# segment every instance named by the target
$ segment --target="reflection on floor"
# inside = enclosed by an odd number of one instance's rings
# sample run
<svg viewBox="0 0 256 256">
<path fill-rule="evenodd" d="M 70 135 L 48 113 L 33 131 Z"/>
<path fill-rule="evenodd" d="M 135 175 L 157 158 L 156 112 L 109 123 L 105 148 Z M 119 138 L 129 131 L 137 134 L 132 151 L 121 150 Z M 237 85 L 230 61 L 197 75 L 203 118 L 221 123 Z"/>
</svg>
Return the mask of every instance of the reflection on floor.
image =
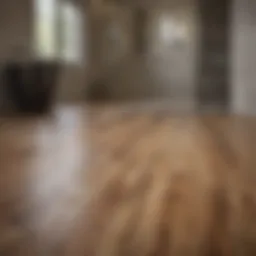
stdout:
<svg viewBox="0 0 256 256">
<path fill-rule="evenodd" d="M 86 168 L 86 162 L 83 164 L 86 153 L 83 143 L 84 130 L 86 122 L 83 122 L 83 116 L 78 109 L 68 108 L 59 110 L 55 116 L 44 118 L 9 119 L 1 120 L 0 135 L 0 161 L 1 165 L 0 194 L 0 219 L 1 223 L 0 244 L 0 255 L 18 255 L 17 251 L 23 255 L 49 255 L 50 251 L 54 256 L 59 248 L 59 243 L 64 240 L 68 229 L 72 228 L 76 216 L 81 208 L 83 200 L 83 189 L 82 168 Z"/>
<path fill-rule="evenodd" d="M 0 217 L 0 255 L 90 255 L 94 256 L 149 255 L 255 255 L 256 251 L 256 185 L 255 159 L 256 125 L 254 118 L 229 117 L 221 115 L 175 115 L 167 111 L 150 111 L 120 110 L 117 106 L 101 107 L 60 107 L 53 116 L 38 118 L 5 118 L 0 121 Z"/>
</svg>

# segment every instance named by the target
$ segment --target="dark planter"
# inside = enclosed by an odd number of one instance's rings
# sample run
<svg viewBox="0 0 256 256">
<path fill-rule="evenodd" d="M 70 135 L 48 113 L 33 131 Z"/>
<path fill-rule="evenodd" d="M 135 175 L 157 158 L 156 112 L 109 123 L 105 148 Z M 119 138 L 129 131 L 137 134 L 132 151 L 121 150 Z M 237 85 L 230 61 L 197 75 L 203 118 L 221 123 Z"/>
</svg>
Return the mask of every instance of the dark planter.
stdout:
<svg viewBox="0 0 256 256">
<path fill-rule="evenodd" d="M 4 76 L 6 88 L 7 95 L 17 108 L 19 112 L 34 113 L 44 113 L 50 110 L 56 89 L 57 85 L 57 80 L 59 67 L 57 63 L 36 62 L 25 65 L 18 63 L 12 63 L 7 64 L 4 70 Z"/>
</svg>

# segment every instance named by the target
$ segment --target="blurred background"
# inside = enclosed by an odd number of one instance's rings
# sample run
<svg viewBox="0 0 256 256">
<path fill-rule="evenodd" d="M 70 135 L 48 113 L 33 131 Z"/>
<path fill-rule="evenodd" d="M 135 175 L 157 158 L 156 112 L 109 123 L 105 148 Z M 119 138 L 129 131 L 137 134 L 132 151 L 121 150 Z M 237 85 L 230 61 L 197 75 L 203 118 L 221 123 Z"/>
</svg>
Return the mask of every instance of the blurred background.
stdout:
<svg viewBox="0 0 256 256">
<path fill-rule="evenodd" d="M 255 221 L 253 217 L 255 208 L 255 166 L 256 124 L 254 118 L 236 117 L 256 115 L 256 0 L 0 0 L 0 234 L 0 255 L 54 255 L 109 255 L 115 239 L 128 249 L 130 244 L 118 233 L 127 225 L 127 238 L 132 226 L 120 223 L 132 216 L 132 207 L 126 207 L 125 200 L 133 203 L 132 196 L 144 199 L 144 192 L 149 195 L 150 208 L 146 205 L 145 220 L 142 224 L 145 229 L 146 252 L 155 246 L 154 237 L 158 221 L 152 220 L 161 205 L 166 206 L 159 196 L 168 191 L 169 171 L 184 170 L 185 184 L 178 176 L 176 189 L 188 186 L 183 195 L 190 195 L 184 203 L 195 200 L 195 205 L 210 205 L 203 196 L 211 180 L 216 178 L 216 203 L 220 203 L 221 207 L 216 207 L 216 222 L 208 226 L 214 228 L 209 235 L 218 243 L 217 253 L 235 237 L 235 246 L 239 241 L 238 233 L 222 243 L 223 234 L 232 234 L 225 229 L 231 226 L 226 220 L 241 220 L 231 215 L 242 212 L 242 222 L 235 226 L 241 229 L 241 244 L 255 255 Z M 198 218 L 199 228 L 195 235 L 204 234 L 204 224 L 208 218 L 203 213 L 210 213 L 206 208 L 196 213 L 193 202 L 181 210 L 177 222 L 182 222 L 182 227 L 196 228 L 189 218 L 183 222 L 184 211 Z M 106 229 L 106 241 L 100 254 L 80 253 L 76 250 L 64 254 L 65 247 L 83 247 L 101 248 L 97 242 L 108 222 L 113 227 L 112 234 Z M 244 211 L 234 209 L 229 195 L 236 196 Z M 121 219 L 112 212 L 112 207 L 119 207 Z M 192 118 L 179 115 L 182 111 L 192 113 Z M 123 111 L 123 106 L 133 109 L 135 113 Z M 97 202 L 86 207 L 91 198 Z M 148 193 L 147 186 L 152 186 L 153 193 Z M 183 232 L 177 229 L 178 237 L 183 237 Z M 166 222 L 160 221 L 164 226 L 173 227 Z M 172 240 L 162 239 L 162 234 L 159 239 L 165 243 Z M 240 194 L 248 186 L 248 193 Z M 185 245 L 174 240 L 174 245 Z M 130 197 L 129 189 L 135 191 Z M 113 248 L 116 256 L 119 249 Z M 140 108 L 148 111 L 139 113 Z M 173 110 L 176 115 L 168 114 Z M 161 116 L 158 110 L 164 110 Z M 165 218 L 165 214 L 156 214 Z M 156 255 L 154 250 L 149 255 Z"/>
<path fill-rule="evenodd" d="M 171 106 L 199 110 L 209 109 L 225 111 L 237 114 L 255 114 L 256 88 L 254 84 L 256 76 L 255 68 L 256 54 L 254 50 L 256 25 L 256 2 L 252 0 L 157 0 L 24 0 L 2 0 L 0 11 L 0 58 L 1 66 L 0 107 L 4 112 L 21 106 L 25 96 L 37 95 L 36 103 L 41 97 L 41 104 L 50 104 L 45 98 L 51 98 L 51 104 L 69 102 L 111 102 L 154 103 L 160 106 L 167 104 Z M 35 101 L 30 107 L 36 106 Z M 14 72 L 16 78 L 13 82 Z M 22 91 L 25 92 L 22 99 Z"/>
</svg>

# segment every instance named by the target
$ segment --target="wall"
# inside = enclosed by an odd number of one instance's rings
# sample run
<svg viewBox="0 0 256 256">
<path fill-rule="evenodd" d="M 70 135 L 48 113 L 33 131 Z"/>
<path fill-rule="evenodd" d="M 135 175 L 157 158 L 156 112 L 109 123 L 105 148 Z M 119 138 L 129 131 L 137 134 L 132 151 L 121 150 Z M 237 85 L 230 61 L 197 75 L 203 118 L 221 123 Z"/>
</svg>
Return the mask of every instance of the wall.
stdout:
<svg viewBox="0 0 256 256">
<path fill-rule="evenodd" d="M 229 41 L 230 37 L 229 33 L 230 29 L 230 12 L 231 0 L 199 0 L 200 20 L 201 28 L 200 39 L 200 68 L 198 73 L 199 75 L 199 89 L 198 98 L 200 103 L 204 105 L 206 104 L 219 105 L 227 105 L 228 101 L 229 87 Z"/>
<path fill-rule="evenodd" d="M 148 28 L 148 52 L 151 68 L 155 78 L 155 93 L 161 97 L 165 96 L 172 99 L 189 100 L 195 97 L 196 74 L 198 61 L 197 57 L 198 45 L 198 37 L 197 8 L 195 1 L 181 1 L 175 6 L 164 9 L 160 8 L 155 8 L 150 12 Z M 177 30 L 176 32 L 170 33 L 173 29 L 169 26 L 173 25 Z M 166 20 L 166 30 L 161 26 Z"/>
<path fill-rule="evenodd" d="M 102 90 L 106 90 L 106 97 L 117 100 L 154 99 L 194 99 L 195 94 L 196 72 L 198 38 L 197 13 L 196 2 L 193 0 L 184 0 L 180 1 L 173 1 L 165 6 L 157 5 L 153 7 L 144 6 L 146 14 L 143 19 L 143 23 L 146 23 L 146 28 L 145 39 L 146 45 L 144 50 L 139 50 L 133 47 L 139 42 L 136 37 L 137 33 L 136 24 L 134 24 L 137 11 L 135 6 L 123 5 L 116 9 L 115 15 L 111 14 L 111 18 L 120 26 L 120 31 L 118 35 L 117 42 L 121 42 L 118 47 L 114 46 L 114 41 L 107 43 L 97 37 L 94 41 L 95 46 L 100 40 L 102 44 L 98 45 L 98 52 L 104 48 L 109 55 L 120 56 L 113 61 L 107 62 L 107 65 L 101 65 L 98 63 L 94 65 L 94 70 L 101 70 L 92 80 L 91 87 L 102 86 Z M 186 31 L 183 38 L 174 44 L 163 42 L 159 33 L 159 29 L 160 21 L 163 16 L 174 19 L 177 24 L 182 26 Z M 105 20 L 111 13 L 105 12 Z M 161 53 L 156 49 L 160 47 Z"/>
<path fill-rule="evenodd" d="M 17 59 L 25 61 L 33 58 L 33 18 L 33 0 L 1 0 L 0 9 L 0 64 L 2 65 L 6 60 Z M 86 64 L 85 60 L 79 65 L 63 65 L 60 75 L 59 82 L 59 86 L 57 94 L 57 101 L 70 101 L 82 99 L 84 98 L 86 82 Z M 10 107 L 9 102 L 6 102 L 6 97 L 4 97 L 2 82 L 0 84 L 0 107 L 2 110 L 4 106 Z M 84 1 L 76 1 L 83 16 L 86 14 L 86 5 Z M 86 17 L 84 17 L 84 21 L 86 24 Z M 86 31 L 84 31 L 84 36 L 86 35 Z"/>
<path fill-rule="evenodd" d="M 81 28 L 73 28 L 81 31 L 77 32 L 80 33 L 81 40 L 80 44 L 82 45 L 81 50 L 81 60 L 76 63 L 70 64 L 72 63 L 66 63 L 62 62 L 62 67 L 60 72 L 59 83 L 59 87 L 57 95 L 57 101 L 61 102 L 76 101 L 84 100 L 85 96 L 86 85 L 86 81 L 88 78 L 88 55 L 87 57 L 88 51 L 88 42 L 89 38 L 88 31 L 87 32 L 89 19 L 85 1 L 75 1 L 74 3 L 81 20 Z"/>
<path fill-rule="evenodd" d="M 121 8 L 117 6 L 113 5 L 102 5 L 95 8 L 90 8 L 89 19 L 90 26 L 89 31 L 89 55 L 90 82 L 110 75 L 111 71 L 115 69 L 120 63 L 120 60 L 130 55 L 133 47 L 132 36 L 132 16 L 131 11 L 127 8 Z"/>
<path fill-rule="evenodd" d="M 24 0 L 20 1 L 12 0 L 2 0 L 0 10 L 0 58 L 1 62 L 5 61 L 10 58 L 14 58 L 15 59 L 19 58 L 26 59 L 30 57 L 31 35 L 31 0 Z"/>
<path fill-rule="evenodd" d="M 12 0 L 1 0 L 0 9 L 0 65 L 2 66 L 6 60 L 10 59 L 20 59 L 27 60 L 31 54 L 31 28 L 31 0 L 24 0 L 20 1 Z M 9 106 L 9 103 L 4 96 L 3 87 L 3 81 L 0 81 L 0 107 L 2 110 L 4 106 Z M 1 74 L 1 67 L 0 72 Z"/>
<path fill-rule="evenodd" d="M 237 114 L 256 114 L 256 52 L 255 48 L 256 36 L 256 0 L 234 0 L 233 5 L 232 30 L 232 65 L 231 69 L 232 73 L 232 111 Z"/>
</svg>

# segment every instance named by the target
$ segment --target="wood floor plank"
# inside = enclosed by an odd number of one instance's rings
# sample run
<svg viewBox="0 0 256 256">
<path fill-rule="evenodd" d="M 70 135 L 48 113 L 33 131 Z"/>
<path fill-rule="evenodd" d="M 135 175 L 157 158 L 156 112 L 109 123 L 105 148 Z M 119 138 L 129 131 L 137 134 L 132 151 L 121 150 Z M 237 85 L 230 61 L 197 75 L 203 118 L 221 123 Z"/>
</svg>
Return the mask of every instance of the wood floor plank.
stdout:
<svg viewBox="0 0 256 256">
<path fill-rule="evenodd" d="M 116 106 L 93 107 L 81 106 L 60 108 L 50 117 L 4 118 L 0 122 L 0 255 L 113 256 L 150 256 L 154 255 L 187 256 L 221 255 L 225 256 L 256 255 L 256 177 L 255 166 L 256 119 L 250 118 L 215 115 L 196 115 L 178 116 L 168 112 L 121 110 Z"/>
</svg>

